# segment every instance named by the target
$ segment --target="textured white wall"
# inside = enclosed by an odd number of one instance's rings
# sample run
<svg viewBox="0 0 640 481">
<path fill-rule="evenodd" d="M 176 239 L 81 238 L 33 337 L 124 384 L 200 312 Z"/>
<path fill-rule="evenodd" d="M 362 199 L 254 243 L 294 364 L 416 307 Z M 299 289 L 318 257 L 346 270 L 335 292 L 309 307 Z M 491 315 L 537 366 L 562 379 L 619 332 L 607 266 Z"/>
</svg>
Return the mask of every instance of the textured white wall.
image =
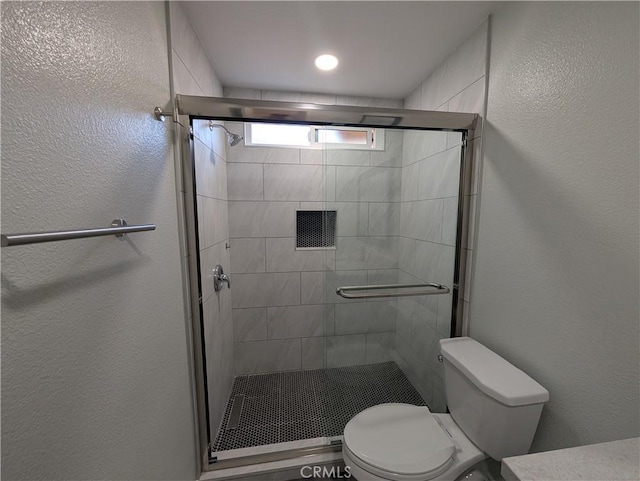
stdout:
<svg viewBox="0 0 640 481">
<path fill-rule="evenodd" d="M 638 306 L 639 160 L 639 5 L 635 3 L 531 3 L 506 4 L 493 17 L 487 121 L 484 135 L 485 153 L 475 275 L 471 303 L 471 334 L 535 378 L 550 391 L 551 400 L 545 408 L 533 449 L 544 450 L 639 435 L 639 310 Z"/>
<path fill-rule="evenodd" d="M 68 3 L 2 2 L 2 231 L 13 232 L 104 226 L 120 215 L 130 223 L 157 223 L 155 232 L 131 234 L 126 241 L 105 237 L 2 249 L 2 479 L 194 479 L 196 475 L 195 434 L 183 304 L 171 134 L 167 125 L 155 121 L 150 114 L 154 106 L 168 102 L 169 88 L 165 13 L 163 2 L 118 3 L 104 2 Z"/>
<path fill-rule="evenodd" d="M 205 338 L 210 430 L 214 439 L 217 432 L 225 410 L 233 378 L 233 330 L 231 310 L 231 291 L 226 288 L 216 293 L 213 287 L 213 268 L 218 264 L 222 265 L 226 273 L 231 272 L 229 249 L 225 247 L 229 241 L 227 190 L 226 135 L 222 129 L 209 130 L 208 121 L 196 120 L 193 124 L 200 262 L 200 269 L 203 305 L 203 318 Z M 208 59 L 204 49 L 180 2 L 170 2 L 169 7 L 173 84 L 175 93 L 180 94 L 217 97 L 222 97 L 222 87 Z"/>
</svg>

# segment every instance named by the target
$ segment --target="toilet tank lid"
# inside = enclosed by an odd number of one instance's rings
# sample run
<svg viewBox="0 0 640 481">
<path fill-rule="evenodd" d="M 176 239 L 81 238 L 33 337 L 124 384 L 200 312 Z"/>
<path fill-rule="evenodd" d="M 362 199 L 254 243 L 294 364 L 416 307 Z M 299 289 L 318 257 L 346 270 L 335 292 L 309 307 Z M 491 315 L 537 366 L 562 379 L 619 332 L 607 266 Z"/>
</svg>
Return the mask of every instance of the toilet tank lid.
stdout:
<svg viewBox="0 0 640 481">
<path fill-rule="evenodd" d="M 459 370 L 481 391 L 507 406 L 518 406 L 542 403 L 549 401 L 549 392 L 543 387 L 526 374 L 495 353 L 476 341 L 468 337 L 440 339 L 440 347 L 443 357 Z"/>
</svg>

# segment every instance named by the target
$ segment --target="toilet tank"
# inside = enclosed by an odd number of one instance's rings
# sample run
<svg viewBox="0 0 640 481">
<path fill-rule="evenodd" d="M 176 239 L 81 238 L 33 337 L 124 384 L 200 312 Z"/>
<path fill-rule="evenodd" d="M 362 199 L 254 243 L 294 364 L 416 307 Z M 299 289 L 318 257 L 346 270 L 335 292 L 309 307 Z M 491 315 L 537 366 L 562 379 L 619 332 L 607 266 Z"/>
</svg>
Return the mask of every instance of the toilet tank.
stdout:
<svg viewBox="0 0 640 481">
<path fill-rule="evenodd" d="M 478 342 L 468 337 L 441 339 L 440 348 L 443 358 L 447 404 L 454 421 L 477 446 L 491 457 L 497 460 L 510 456 L 526 454 L 530 449 L 544 403 L 549 399 L 549 392 L 526 374 Z"/>
</svg>

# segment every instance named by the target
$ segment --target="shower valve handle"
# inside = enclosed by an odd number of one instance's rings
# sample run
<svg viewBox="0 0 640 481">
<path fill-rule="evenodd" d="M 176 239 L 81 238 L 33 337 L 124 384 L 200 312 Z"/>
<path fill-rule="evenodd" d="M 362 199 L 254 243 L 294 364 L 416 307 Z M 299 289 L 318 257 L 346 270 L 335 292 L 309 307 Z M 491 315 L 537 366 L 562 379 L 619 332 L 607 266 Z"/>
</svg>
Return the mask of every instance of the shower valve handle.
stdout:
<svg viewBox="0 0 640 481">
<path fill-rule="evenodd" d="M 225 274 L 221 265 L 217 265 L 213 270 L 214 284 L 214 290 L 217 292 L 221 290 L 223 286 L 222 285 L 225 281 L 229 289 L 231 288 L 231 281 L 229 277 Z"/>
</svg>

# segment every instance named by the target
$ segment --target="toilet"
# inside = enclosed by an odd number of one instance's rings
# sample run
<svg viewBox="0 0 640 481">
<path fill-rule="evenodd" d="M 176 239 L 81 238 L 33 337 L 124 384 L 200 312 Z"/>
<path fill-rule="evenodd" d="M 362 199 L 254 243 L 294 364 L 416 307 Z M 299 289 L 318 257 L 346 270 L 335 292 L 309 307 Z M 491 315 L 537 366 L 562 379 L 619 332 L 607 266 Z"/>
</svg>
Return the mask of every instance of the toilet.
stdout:
<svg viewBox="0 0 640 481">
<path fill-rule="evenodd" d="M 381 404 L 362 411 L 349 421 L 344 429 L 343 459 L 351 474 L 359 481 L 408 481 L 481 479 L 483 474 L 476 469 L 488 457 L 499 461 L 504 457 L 526 454 L 530 448 L 544 404 L 550 398 L 547 390 L 523 372 L 478 342 L 467 337 L 440 340 L 440 348 L 444 364 L 446 398 L 450 414 L 431 413 L 428 407 L 397 403 Z"/>
</svg>

